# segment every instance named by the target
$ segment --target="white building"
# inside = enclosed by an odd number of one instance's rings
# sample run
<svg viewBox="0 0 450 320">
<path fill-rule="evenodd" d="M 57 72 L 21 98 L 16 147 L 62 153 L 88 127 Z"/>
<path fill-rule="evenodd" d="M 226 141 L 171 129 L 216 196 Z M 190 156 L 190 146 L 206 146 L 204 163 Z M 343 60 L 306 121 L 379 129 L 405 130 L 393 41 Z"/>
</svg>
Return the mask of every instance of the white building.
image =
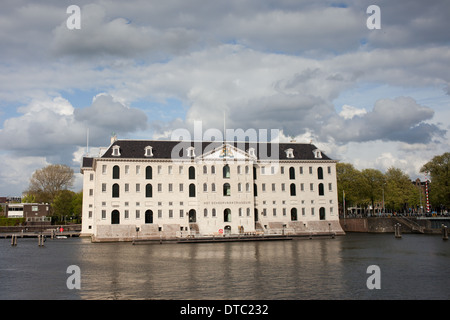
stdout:
<svg viewBox="0 0 450 320">
<path fill-rule="evenodd" d="M 100 157 L 84 157 L 81 170 L 83 176 L 83 202 L 82 235 L 91 236 L 94 241 L 129 241 L 133 239 L 154 239 L 193 236 L 266 233 L 278 234 L 344 233 L 339 223 L 336 178 L 336 161 L 329 158 L 313 145 L 296 143 L 203 142 L 136 140 L 113 140 L 108 149 Z"/>
</svg>

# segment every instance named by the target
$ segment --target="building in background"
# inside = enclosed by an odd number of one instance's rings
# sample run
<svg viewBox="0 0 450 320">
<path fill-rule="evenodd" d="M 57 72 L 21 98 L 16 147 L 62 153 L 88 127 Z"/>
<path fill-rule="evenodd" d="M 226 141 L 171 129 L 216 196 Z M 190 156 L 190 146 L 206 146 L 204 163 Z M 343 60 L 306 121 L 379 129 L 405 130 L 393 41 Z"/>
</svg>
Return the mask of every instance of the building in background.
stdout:
<svg viewBox="0 0 450 320">
<path fill-rule="evenodd" d="M 336 161 L 331 159 L 312 144 L 286 143 L 220 142 L 133 140 L 113 140 L 105 152 L 97 157 L 84 157 L 82 162 L 83 192 L 82 235 L 91 236 L 94 241 L 129 241 L 135 238 L 146 239 L 173 238 L 191 236 L 211 236 L 264 233 L 277 234 L 343 233 L 339 223 L 336 178 Z"/>
</svg>

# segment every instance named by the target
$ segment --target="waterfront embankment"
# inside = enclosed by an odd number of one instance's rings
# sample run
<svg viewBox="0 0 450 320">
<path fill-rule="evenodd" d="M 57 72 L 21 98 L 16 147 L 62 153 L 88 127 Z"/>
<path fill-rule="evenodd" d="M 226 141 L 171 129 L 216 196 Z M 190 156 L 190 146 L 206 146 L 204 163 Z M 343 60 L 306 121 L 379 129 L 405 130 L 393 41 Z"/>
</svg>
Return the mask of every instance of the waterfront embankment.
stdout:
<svg viewBox="0 0 450 320">
<path fill-rule="evenodd" d="M 340 219 L 341 226 L 345 232 L 381 233 L 394 233 L 395 229 L 395 225 L 400 224 L 402 233 L 438 234 L 442 232 L 442 224 L 450 228 L 450 217 L 423 217 L 401 216 L 391 216 L 387 217 L 372 217 L 350 218 L 344 218 Z"/>
</svg>

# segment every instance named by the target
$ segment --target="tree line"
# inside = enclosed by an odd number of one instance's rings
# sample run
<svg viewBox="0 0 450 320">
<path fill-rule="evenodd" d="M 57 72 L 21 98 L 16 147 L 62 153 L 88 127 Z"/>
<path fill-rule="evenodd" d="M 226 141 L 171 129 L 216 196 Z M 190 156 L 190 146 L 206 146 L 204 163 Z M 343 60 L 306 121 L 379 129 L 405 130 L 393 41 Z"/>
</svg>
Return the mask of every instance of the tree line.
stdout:
<svg viewBox="0 0 450 320">
<path fill-rule="evenodd" d="M 426 213 L 426 198 L 423 194 L 422 189 L 415 186 L 408 175 L 398 168 L 391 167 L 384 174 L 379 170 L 370 168 L 361 170 L 356 169 L 352 164 L 346 163 L 338 163 L 336 167 L 337 173 L 338 197 L 341 209 L 345 201 L 346 208 L 350 207 L 371 208 L 372 215 L 375 210 L 375 204 L 383 204 L 383 198 L 386 212 L 421 212 Z M 441 212 L 450 209 L 450 153 L 447 152 L 434 158 L 422 166 L 420 173 L 426 176 L 428 180 L 429 200 L 431 211 Z M 423 209 L 419 208 L 423 205 Z"/>
</svg>

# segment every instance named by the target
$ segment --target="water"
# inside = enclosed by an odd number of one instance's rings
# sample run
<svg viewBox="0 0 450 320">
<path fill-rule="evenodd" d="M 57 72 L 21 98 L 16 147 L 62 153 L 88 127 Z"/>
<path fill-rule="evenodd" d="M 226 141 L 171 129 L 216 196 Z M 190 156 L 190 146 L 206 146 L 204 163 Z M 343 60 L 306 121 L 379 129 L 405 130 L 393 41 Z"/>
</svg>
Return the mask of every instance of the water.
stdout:
<svg viewBox="0 0 450 320">
<path fill-rule="evenodd" d="M 300 240 L 264 242 L 132 245 L 128 243 L 90 243 L 88 239 L 76 238 L 47 240 L 44 247 L 38 247 L 37 239 L 18 239 L 17 247 L 11 247 L 9 239 L 0 239 L 0 299 L 201 299 L 277 300 L 322 299 L 450 299 L 450 278 L 448 274 L 450 259 L 450 241 L 444 241 L 438 236 L 403 234 L 403 239 L 395 239 L 392 234 L 348 234 L 334 239 Z M 71 274 L 65 273 L 69 265 L 78 265 L 81 271 L 81 289 L 68 289 L 66 281 Z M 371 274 L 366 273 L 369 265 L 379 265 L 381 289 L 368 290 L 366 283 Z"/>
</svg>

